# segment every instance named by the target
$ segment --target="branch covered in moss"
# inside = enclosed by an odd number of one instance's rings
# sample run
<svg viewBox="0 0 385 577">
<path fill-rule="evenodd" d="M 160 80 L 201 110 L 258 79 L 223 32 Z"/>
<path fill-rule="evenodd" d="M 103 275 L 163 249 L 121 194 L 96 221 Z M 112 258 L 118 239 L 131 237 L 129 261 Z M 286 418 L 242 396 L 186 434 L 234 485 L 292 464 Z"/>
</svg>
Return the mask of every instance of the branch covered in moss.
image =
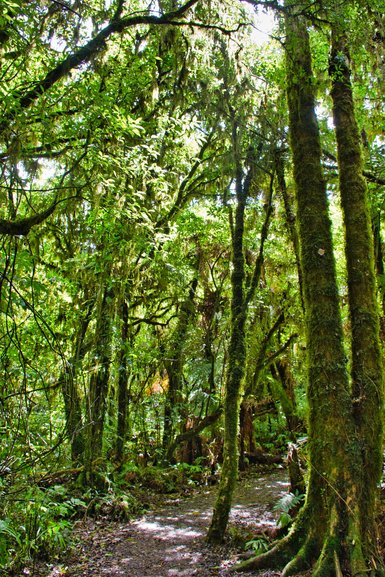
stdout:
<svg viewBox="0 0 385 577">
<path fill-rule="evenodd" d="M 16 105 L 3 118 L 0 124 L 0 132 L 6 130 L 10 121 L 12 121 L 20 109 L 26 109 L 42 95 L 61 79 L 70 73 L 70 71 L 90 61 L 92 57 L 105 47 L 106 40 L 115 33 L 120 33 L 131 27 L 139 25 L 163 25 L 178 24 L 175 20 L 183 16 L 199 0 L 189 0 L 178 9 L 159 16 L 148 14 L 139 14 L 132 16 L 114 19 L 106 26 L 97 33 L 96 36 L 75 52 L 71 54 L 47 73 L 45 77 L 35 83 L 34 87 L 27 91 L 13 94 L 16 100 Z"/>
</svg>

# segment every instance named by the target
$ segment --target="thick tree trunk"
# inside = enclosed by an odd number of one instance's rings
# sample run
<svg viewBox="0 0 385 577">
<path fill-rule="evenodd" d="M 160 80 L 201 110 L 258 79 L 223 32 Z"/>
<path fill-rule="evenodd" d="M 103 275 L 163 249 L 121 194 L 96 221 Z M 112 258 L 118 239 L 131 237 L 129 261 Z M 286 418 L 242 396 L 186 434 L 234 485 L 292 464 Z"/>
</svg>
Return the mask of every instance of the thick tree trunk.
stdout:
<svg viewBox="0 0 385 577">
<path fill-rule="evenodd" d="M 86 350 L 85 343 L 85 337 L 91 318 L 92 312 L 95 302 L 92 298 L 88 303 L 85 316 L 81 320 L 79 330 L 76 337 L 71 360 L 66 364 L 65 368 L 59 378 L 59 383 L 61 384 L 63 397 L 67 432 L 71 446 L 71 460 L 74 467 L 83 463 L 85 445 L 84 432 L 84 426 L 81 401 L 76 379 L 79 366 L 84 357 Z"/>
<path fill-rule="evenodd" d="M 286 565 L 282 575 L 292 575 L 313 566 L 312 576 L 327 577 L 344 574 L 364 575 L 367 569 L 362 550 L 362 536 L 359 525 L 360 472 L 362 467 L 361 454 L 356 435 L 343 342 L 343 338 L 326 190 L 321 168 L 321 151 L 318 127 L 314 109 L 315 101 L 310 48 L 306 22 L 303 15 L 286 12 L 286 38 L 287 87 L 292 151 L 293 155 L 304 293 L 308 365 L 309 439 L 309 478 L 305 504 L 290 533 L 269 552 L 241 565 L 240 569 Z"/>
<path fill-rule="evenodd" d="M 60 376 L 59 381 L 61 385 L 63 397 L 67 432 L 71 448 L 71 459 L 73 466 L 77 466 L 82 462 L 84 449 L 83 422 L 81 407 L 81 402 L 74 373 L 74 368 L 68 364 Z"/>
<path fill-rule="evenodd" d="M 366 181 L 362 173 L 362 162 L 361 139 L 355 116 L 349 65 L 349 54 L 346 35 L 335 26 L 332 31 L 332 48 L 330 68 L 332 83 L 333 112 L 337 142 L 340 190 L 345 227 L 349 306 L 351 326 L 352 376 L 354 415 L 359 436 L 363 462 L 362 479 L 362 491 L 360 497 L 361 528 L 367 552 L 376 550 L 375 518 L 375 503 L 377 492 L 377 485 L 381 478 L 383 457 L 382 450 L 382 428 L 383 382 L 381 352 L 379 342 L 379 318 L 377 305 L 373 242 L 370 216 L 367 199 Z"/>
</svg>

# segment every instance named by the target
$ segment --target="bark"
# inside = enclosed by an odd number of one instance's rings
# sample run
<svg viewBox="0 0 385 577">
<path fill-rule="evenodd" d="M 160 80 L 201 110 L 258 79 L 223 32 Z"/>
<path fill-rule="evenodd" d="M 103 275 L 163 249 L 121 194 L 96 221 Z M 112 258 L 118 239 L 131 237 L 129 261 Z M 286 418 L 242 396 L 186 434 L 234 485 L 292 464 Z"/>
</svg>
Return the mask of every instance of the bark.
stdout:
<svg viewBox="0 0 385 577">
<path fill-rule="evenodd" d="M 85 459 L 85 468 L 86 482 L 91 484 L 96 480 L 94 468 L 99 462 L 102 454 L 104 423 L 106 411 L 109 377 L 111 358 L 111 307 L 112 291 L 107 287 L 103 287 L 98 310 L 95 334 L 96 338 L 93 359 L 93 365 L 89 385 L 89 389 L 87 397 L 87 408 L 88 416 Z"/>
<path fill-rule="evenodd" d="M 26 236 L 30 231 L 32 227 L 37 225 L 41 223 L 47 219 L 54 211 L 59 201 L 55 201 L 49 208 L 42 212 L 38 213 L 33 216 L 22 219 L 11 221 L 3 219 L 0 219 L 0 234 L 12 236 Z"/>
<path fill-rule="evenodd" d="M 354 415 L 360 442 L 363 462 L 362 479 L 362 491 L 360 497 L 361 528 L 366 551 L 376 551 L 375 513 L 375 503 L 377 492 L 377 486 L 382 474 L 382 427 L 383 381 L 381 353 L 379 342 L 379 318 L 377 304 L 373 241 L 370 216 L 367 199 L 366 181 L 362 174 L 362 155 L 360 134 L 356 120 L 350 79 L 349 54 L 346 33 L 335 25 L 332 30 L 332 48 L 330 66 L 332 85 L 333 112 L 337 143 L 341 203 L 344 217 L 349 306 L 351 326 L 352 376 Z"/>
<path fill-rule="evenodd" d="M 82 460 L 84 449 L 83 422 L 81 407 L 81 402 L 74 373 L 74 367 L 68 363 L 65 368 L 59 379 L 62 390 L 64 405 L 66 424 L 67 434 L 70 441 L 71 451 L 71 461 L 74 466 L 80 464 Z"/>
<path fill-rule="evenodd" d="M 119 365 L 118 390 L 118 411 L 116 445 L 116 459 L 119 464 L 123 461 L 124 451 L 124 445 L 126 434 L 128 395 L 128 390 L 127 392 L 128 382 L 127 357 L 128 329 L 128 307 L 127 303 L 124 299 L 121 308 L 121 339 Z"/>
<path fill-rule="evenodd" d="M 174 440 L 168 448 L 167 459 L 170 461 L 176 448 L 182 443 L 186 441 L 190 441 L 196 437 L 207 427 L 217 422 L 219 418 L 223 413 L 223 409 L 219 408 L 217 411 L 207 416 L 195 423 L 195 426 L 176 436 Z"/>
<path fill-rule="evenodd" d="M 71 448 L 71 459 L 74 466 L 83 463 L 85 443 L 84 434 L 84 426 L 81 402 L 77 382 L 77 372 L 86 351 L 85 342 L 85 338 L 88 327 L 91 320 L 92 311 L 95 303 L 94 299 L 88 300 L 85 317 L 81 320 L 77 336 L 76 335 L 74 350 L 71 360 L 67 363 L 59 379 L 62 389 L 66 422 L 67 433 L 70 440 Z"/>
<path fill-rule="evenodd" d="M 344 349 L 330 224 L 325 185 L 321 168 L 321 151 L 318 127 L 314 109 L 315 100 L 309 40 L 305 18 L 293 12 L 286 15 L 286 51 L 287 88 L 291 142 L 293 157 L 304 293 L 308 369 L 307 388 L 309 407 L 309 478 L 305 504 L 290 533 L 269 552 L 242 564 L 239 569 L 285 566 L 282 575 L 293 575 L 311 567 L 313 576 L 331 577 L 341 573 L 359 575 L 364 575 L 367 568 L 364 561 L 358 511 L 360 487 L 355 475 L 360 472 L 362 465 L 360 451 L 355 430 Z"/>
<path fill-rule="evenodd" d="M 245 269 L 245 260 L 243 248 L 244 218 L 248 188 L 250 184 L 251 174 L 250 170 L 244 183 L 238 148 L 239 144 L 236 123 L 234 120 L 233 133 L 233 142 L 236 167 L 236 192 L 237 202 L 234 227 L 232 238 L 232 259 L 233 269 L 231 277 L 232 294 L 231 303 L 231 333 L 228 354 L 228 364 L 225 387 L 224 414 L 224 438 L 223 461 L 219 489 L 207 538 L 210 543 L 218 543 L 223 541 L 227 525 L 233 494 L 237 480 L 239 452 L 238 447 L 239 419 L 241 396 L 241 388 L 245 370 L 246 353 L 245 340 L 245 328 L 246 314 L 244 289 Z"/>
<path fill-rule="evenodd" d="M 300 464 L 297 447 L 294 443 L 289 443 L 288 450 L 287 461 L 290 483 L 290 490 L 293 494 L 297 492 L 301 494 L 305 493 L 306 487 L 303 475 Z"/>
<path fill-rule="evenodd" d="M 163 446 L 163 451 L 165 456 L 170 457 L 170 450 L 175 434 L 175 423 L 176 417 L 181 407 L 182 379 L 184 355 L 185 341 L 190 322 L 195 311 L 195 297 L 198 284 L 199 257 L 198 255 L 196 266 L 196 275 L 191 282 L 188 298 L 182 303 L 177 326 L 171 340 L 171 345 L 169 348 L 169 358 L 165 360 L 165 365 L 169 379 L 165 402 L 164 415 Z"/>
<path fill-rule="evenodd" d="M 383 342 L 385 341 L 385 276 L 384 259 L 382 243 L 381 228 L 381 211 L 377 210 L 376 214 L 372 219 L 372 227 L 374 243 L 374 251 L 375 265 L 378 281 L 378 287 L 381 304 L 380 319 L 380 337 Z"/>
<path fill-rule="evenodd" d="M 303 426 L 303 424 L 299 418 L 297 412 L 295 393 L 295 383 L 288 358 L 280 358 L 275 364 L 271 366 L 271 373 L 275 380 L 273 387 L 274 392 L 280 401 L 283 413 L 284 413 L 291 439 L 294 441 L 298 432 Z"/>
<path fill-rule="evenodd" d="M 285 174 L 285 168 L 283 156 L 283 151 L 277 150 L 275 154 L 275 165 L 278 185 L 278 189 L 281 195 L 284 204 L 285 212 L 286 224 L 293 247 L 294 251 L 298 278 L 301 303 L 303 311 L 304 309 L 303 286 L 302 272 L 300 260 L 300 253 L 298 233 L 296 222 L 296 217 L 293 205 L 293 201 L 286 185 Z"/>
<path fill-rule="evenodd" d="M 241 404 L 240 413 L 240 468 L 244 470 L 245 466 L 244 457 L 245 459 L 245 453 L 255 453 L 257 447 L 255 439 L 254 424 L 254 419 L 255 417 L 253 404 L 243 400 Z M 270 398 L 266 412 L 275 411 L 275 406 L 271 407 Z"/>
</svg>

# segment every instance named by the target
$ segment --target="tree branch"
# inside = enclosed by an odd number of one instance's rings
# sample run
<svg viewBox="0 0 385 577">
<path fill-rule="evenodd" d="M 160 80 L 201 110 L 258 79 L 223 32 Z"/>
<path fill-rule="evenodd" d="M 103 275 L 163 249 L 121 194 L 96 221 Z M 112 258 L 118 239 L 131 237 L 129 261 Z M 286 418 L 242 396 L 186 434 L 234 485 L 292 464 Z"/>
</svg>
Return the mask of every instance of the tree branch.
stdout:
<svg viewBox="0 0 385 577">
<path fill-rule="evenodd" d="M 146 25 L 176 25 L 175 19 L 182 17 L 198 0 L 188 0 L 185 4 L 178 9 L 167 13 L 161 16 L 147 15 L 142 14 L 123 18 L 114 19 L 86 44 L 75 52 L 67 57 L 54 68 L 48 72 L 44 78 L 36 82 L 34 87 L 30 90 L 13 94 L 17 103 L 3 118 L 0 124 L 0 132 L 6 130 L 10 121 L 12 121 L 20 110 L 27 108 L 43 94 L 49 90 L 54 84 L 67 75 L 70 71 L 87 62 L 99 51 L 104 48 L 106 40 L 113 34 L 123 32 L 125 29 L 142 24 Z"/>
<path fill-rule="evenodd" d="M 176 436 L 175 440 L 172 442 L 167 451 L 167 460 L 170 461 L 177 446 L 184 441 L 190 440 L 196 436 L 208 426 L 216 422 L 223 413 L 223 408 L 219 407 L 213 414 L 208 415 L 198 422 L 195 427 L 187 431 Z"/>
<path fill-rule="evenodd" d="M 295 339 L 299 337 L 298 333 L 293 333 L 283 345 L 276 351 L 271 355 L 267 357 L 264 363 L 263 362 L 263 367 L 265 367 L 269 365 L 277 358 L 283 354 Z"/>
<path fill-rule="evenodd" d="M 70 197 L 56 201 L 47 209 L 30 217 L 13 221 L 11 221 L 4 219 L 0 219 L 0 234 L 12 236 L 26 236 L 30 231 L 32 227 L 44 221 L 52 214 L 59 203 L 69 200 L 77 197 Z"/>
<path fill-rule="evenodd" d="M 365 178 L 369 181 L 382 186 L 385 186 L 385 179 L 378 177 L 371 172 L 363 169 L 362 173 Z M 337 163 L 337 157 L 324 148 L 322 152 L 326 158 L 327 158 L 331 160 L 336 163 Z M 337 166 L 333 167 L 326 167 L 333 169 L 338 170 Z"/>
</svg>

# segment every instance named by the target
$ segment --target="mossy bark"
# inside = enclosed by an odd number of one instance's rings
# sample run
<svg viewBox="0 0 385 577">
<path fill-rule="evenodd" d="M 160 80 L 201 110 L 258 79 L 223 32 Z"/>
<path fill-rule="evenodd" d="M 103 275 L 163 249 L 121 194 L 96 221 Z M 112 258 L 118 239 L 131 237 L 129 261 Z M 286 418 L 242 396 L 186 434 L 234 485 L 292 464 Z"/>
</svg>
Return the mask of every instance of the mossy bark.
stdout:
<svg viewBox="0 0 385 577">
<path fill-rule="evenodd" d="M 89 389 L 87 399 L 87 420 L 85 454 L 85 482 L 92 485 L 97 478 L 95 475 L 94 466 L 99 461 L 102 456 L 103 436 L 109 380 L 111 357 L 111 331 L 112 315 L 111 304 L 113 297 L 113 293 L 110 288 L 106 287 L 101 289 L 97 312 L 97 319 L 95 331 L 95 345 L 93 359 L 93 365 L 89 385 Z"/>
<path fill-rule="evenodd" d="M 66 365 L 59 378 L 59 383 L 62 388 L 67 432 L 71 447 L 71 459 L 73 466 L 77 466 L 83 463 L 85 446 L 84 429 L 84 425 L 82 411 L 82 404 L 77 381 L 77 375 L 79 367 L 84 358 L 86 352 L 85 337 L 90 323 L 95 302 L 95 299 L 88 299 L 88 304 L 84 316 L 80 322 L 79 329 L 75 338 L 72 357 Z"/>
<path fill-rule="evenodd" d="M 246 355 L 245 340 L 245 328 L 246 314 L 244 289 L 245 269 L 245 260 L 243 248 L 244 224 L 244 217 L 249 179 L 243 184 L 243 175 L 238 150 L 237 128 L 234 122 L 233 141 L 236 164 L 236 190 L 237 202 L 232 240 L 232 259 L 233 269 L 231 277 L 232 290 L 231 311 L 231 334 L 228 355 L 228 367 L 226 377 L 226 388 L 224 406 L 224 437 L 223 460 L 219 489 L 207 538 L 209 543 L 219 543 L 223 540 L 231 507 L 232 497 L 237 480 L 239 453 L 238 444 L 239 422 L 242 382 L 244 376 Z"/>
<path fill-rule="evenodd" d="M 302 272 L 300 258 L 300 251 L 298 233 L 296 222 L 296 217 L 293 205 L 293 199 L 286 185 L 284 154 L 282 150 L 276 150 L 275 155 L 275 166 L 277 178 L 278 189 L 283 201 L 285 212 L 286 226 L 293 246 L 295 258 L 298 277 L 300 297 L 302 308 L 304 311 L 303 285 Z"/>
<path fill-rule="evenodd" d="M 295 388 L 296 384 L 294 378 L 288 358 L 283 357 L 271 366 L 271 373 L 274 379 L 272 386 L 274 397 L 278 397 L 286 420 L 291 439 L 294 441 L 297 434 L 303 425 L 297 413 L 297 406 L 295 394 Z"/>
<path fill-rule="evenodd" d="M 166 460 L 173 459 L 169 449 L 173 444 L 175 433 L 175 423 L 181 408 L 182 384 L 182 378 L 186 335 L 192 318 L 195 312 L 195 297 L 198 284 L 199 258 L 199 253 L 196 259 L 196 271 L 190 285 L 188 297 L 182 302 L 178 322 L 171 340 L 171 345 L 169 349 L 168 357 L 165 361 L 165 366 L 168 374 L 169 382 L 165 400 L 163 438 L 163 453 Z"/>
<path fill-rule="evenodd" d="M 381 225 L 381 210 L 376 210 L 375 214 L 372 218 L 372 226 L 374 245 L 374 250 L 375 268 L 377 276 L 377 280 L 379 278 L 378 287 L 381 305 L 380 316 L 380 338 L 382 342 L 385 342 L 385 276 L 384 257 L 382 244 Z"/>
<path fill-rule="evenodd" d="M 74 467 L 82 463 L 84 449 L 83 426 L 83 421 L 81 407 L 81 401 L 76 381 L 74 377 L 73 371 L 70 366 L 66 366 L 65 370 L 61 375 L 59 379 L 62 389 L 64 404 L 67 432 L 71 448 L 71 460 Z"/>
<path fill-rule="evenodd" d="M 360 496 L 362 492 L 362 456 L 356 432 L 352 401 L 343 343 L 343 338 L 326 190 L 321 168 L 321 151 L 319 133 L 315 110 L 315 100 L 309 40 L 306 22 L 300 11 L 291 10 L 287 2 L 286 23 L 286 44 L 287 88 L 299 231 L 305 308 L 308 373 L 307 391 L 309 406 L 309 477 L 305 505 L 290 533 L 269 552 L 242 564 L 239 569 L 285 566 L 283 575 L 293 575 L 312 566 L 312 575 L 318 577 L 332 577 L 343 574 L 365 575 L 368 568 L 363 550 L 363 536 L 359 516 Z"/>
<path fill-rule="evenodd" d="M 118 394 L 118 412 L 117 421 L 116 444 L 116 459 L 119 464 L 122 464 L 124 453 L 124 445 L 126 434 L 127 425 L 128 385 L 127 349 L 129 332 L 128 323 L 128 305 L 124 298 L 121 307 L 121 337 L 119 361 Z"/>
<path fill-rule="evenodd" d="M 337 143 L 341 203 L 344 215 L 346 256 L 348 283 L 349 306 L 351 325 L 352 375 L 354 415 L 360 440 L 363 463 L 360 502 L 361 526 L 367 550 L 374 551 L 376 542 L 375 531 L 375 503 L 377 492 L 377 485 L 381 478 L 383 457 L 382 450 L 382 426 L 383 382 L 382 363 L 379 339 L 379 317 L 377 304 L 373 240 L 370 213 L 368 207 L 366 181 L 362 173 L 362 160 L 361 139 L 355 116 L 349 65 L 350 57 L 345 33 L 334 24 L 332 32 L 332 48 L 330 66 L 332 85 L 333 112 Z"/>
</svg>

